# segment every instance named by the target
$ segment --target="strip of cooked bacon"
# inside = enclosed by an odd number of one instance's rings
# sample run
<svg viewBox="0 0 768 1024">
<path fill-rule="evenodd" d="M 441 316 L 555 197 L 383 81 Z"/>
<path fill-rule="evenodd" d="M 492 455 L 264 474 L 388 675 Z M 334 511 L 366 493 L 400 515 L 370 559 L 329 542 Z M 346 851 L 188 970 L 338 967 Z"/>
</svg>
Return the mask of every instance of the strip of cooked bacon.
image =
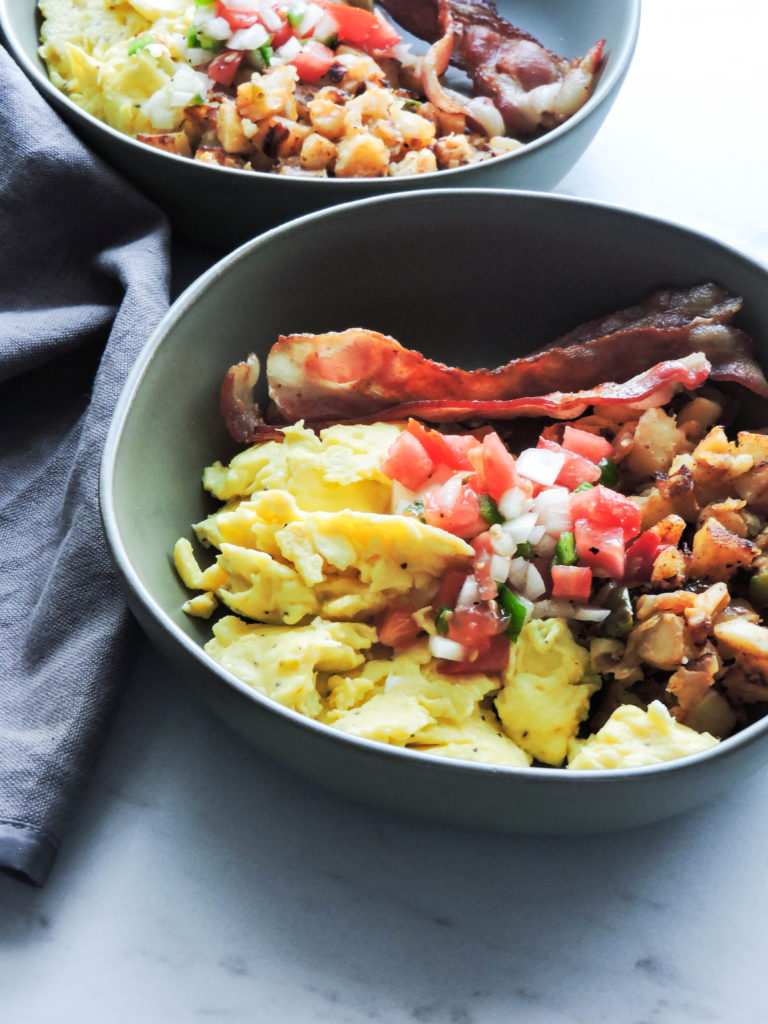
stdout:
<svg viewBox="0 0 768 1024">
<path fill-rule="evenodd" d="M 352 418 L 405 402 L 463 399 L 475 401 L 507 400 L 561 390 L 575 391 L 591 388 L 608 380 L 620 383 L 666 359 L 679 359 L 700 350 L 712 365 L 712 380 L 737 382 L 763 397 L 768 397 L 768 384 L 755 360 L 751 338 L 731 325 L 695 317 L 692 322 L 674 327 L 639 326 L 563 348 L 547 348 L 494 369 L 462 370 L 429 360 L 420 353 L 403 347 L 393 338 L 357 327 L 340 333 L 282 336 L 272 349 L 266 365 L 271 397 L 281 418 L 288 423 L 300 419 Z"/>
<path fill-rule="evenodd" d="M 545 348 L 564 347 L 635 328 L 649 327 L 659 329 L 684 327 L 696 323 L 729 323 L 742 307 L 742 299 L 711 282 L 687 288 L 669 288 L 656 290 L 640 303 L 582 324 L 549 344 Z"/>
<path fill-rule="evenodd" d="M 260 362 L 254 354 L 250 354 L 247 359 L 231 367 L 226 374 L 221 386 L 220 397 L 220 408 L 227 430 L 235 440 L 245 443 L 257 437 L 261 440 L 282 439 L 282 431 L 265 423 L 260 409 L 255 399 L 254 392 L 260 373 Z"/>
<path fill-rule="evenodd" d="M 476 95 L 490 98 L 501 114 L 508 132 L 519 137 L 527 137 L 560 124 L 577 111 L 587 100 L 595 73 L 601 62 L 606 40 L 599 40 L 584 56 L 569 60 L 549 51 L 531 35 L 513 26 L 500 16 L 494 5 L 484 0 L 381 0 L 381 6 L 407 31 L 435 45 L 425 59 L 425 83 L 430 100 L 443 109 L 435 78 L 447 67 L 447 57 L 470 76 Z M 442 93 L 442 102 L 451 102 L 451 97 Z"/>
<path fill-rule="evenodd" d="M 464 399 L 416 401 L 394 405 L 365 417 L 355 417 L 354 422 L 398 421 L 413 417 L 437 423 L 448 423 L 474 419 L 493 420 L 538 416 L 547 416 L 560 420 L 578 418 L 592 405 L 611 406 L 630 405 L 641 409 L 665 405 L 681 388 L 691 390 L 702 385 L 710 375 L 711 366 L 702 353 L 693 353 L 681 359 L 664 361 L 623 383 L 610 382 L 576 392 L 556 392 L 546 395 L 505 400 L 470 400 Z M 337 416 L 328 421 L 338 422 Z"/>
<path fill-rule="evenodd" d="M 375 412 L 348 418 L 338 415 L 310 418 L 307 425 L 317 429 L 336 423 L 370 423 L 380 421 L 397 421 L 414 417 L 437 423 L 479 419 L 496 420 L 547 415 L 556 419 L 572 419 L 580 416 L 592 405 L 631 405 L 642 409 L 664 405 L 682 388 L 691 390 L 703 384 L 710 374 L 710 364 L 701 353 L 693 353 L 681 359 L 664 361 L 623 383 L 604 383 L 593 388 L 576 392 L 555 392 L 550 394 L 506 400 L 475 400 L 458 398 L 415 401 L 390 405 Z M 250 432 L 246 437 L 240 432 L 232 435 L 243 443 L 261 441 L 281 436 L 278 426 L 254 421 Z M 244 421 L 239 419 L 235 425 L 240 428 Z M 231 430 L 232 419 L 226 421 Z"/>
</svg>

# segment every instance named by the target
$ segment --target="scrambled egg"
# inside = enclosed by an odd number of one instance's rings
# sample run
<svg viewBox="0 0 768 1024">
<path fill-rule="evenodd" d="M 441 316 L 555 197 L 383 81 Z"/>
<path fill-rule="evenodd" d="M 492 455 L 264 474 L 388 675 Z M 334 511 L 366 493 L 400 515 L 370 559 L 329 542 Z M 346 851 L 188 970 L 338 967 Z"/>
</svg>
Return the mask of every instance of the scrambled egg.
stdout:
<svg viewBox="0 0 768 1024">
<path fill-rule="evenodd" d="M 298 424 L 285 429 L 285 439 L 282 443 L 274 441 L 249 447 L 235 456 L 227 468 L 218 462 L 204 470 L 203 485 L 220 501 L 247 496 L 267 488 L 283 490 L 300 499 L 303 511 L 334 511 L 349 510 L 377 513 L 390 512 L 392 482 L 379 468 L 391 444 L 402 430 L 402 424 L 380 423 L 367 426 L 333 426 L 321 431 L 320 436 Z"/>
<path fill-rule="evenodd" d="M 403 424 L 333 426 L 316 435 L 299 424 L 285 430 L 285 441 L 257 444 L 236 455 L 227 467 L 218 462 L 204 470 L 204 487 L 224 505 L 193 529 L 200 544 L 216 554 L 210 566 L 201 569 L 189 538 L 179 539 L 174 550 L 175 567 L 186 586 L 199 592 L 182 606 L 187 613 L 208 619 L 222 603 L 230 612 L 214 622 L 206 651 L 227 670 L 268 698 L 350 735 L 450 758 L 521 767 L 535 762 L 560 766 L 570 753 L 570 768 L 620 767 L 673 758 L 717 742 L 676 723 L 661 705 L 650 705 L 647 715 L 638 708 L 621 707 L 594 737 L 576 739 L 601 680 L 591 667 L 589 652 L 576 642 L 564 618 L 529 621 L 523 628 L 502 674 L 441 675 L 426 638 L 399 652 L 379 644 L 374 617 L 401 598 L 412 608 L 429 606 L 446 571 L 455 568 L 471 571 L 474 549 L 462 539 L 408 516 L 391 515 L 393 484 L 378 468 Z"/>
<path fill-rule="evenodd" d="M 175 77 L 183 64 L 185 78 L 196 74 L 186 64 L 180 50 L 190 28 L 194 7 L 186 0 L 121 0 L 107 5 L 101 0 L 41 0 L 39 6 L 44 19 L 41 31 L 40 55 L 46 63 L 53 84 L 89 113 L 123 133 L 151 132 L 160 127 L 142 107 L 159 90 L 171 90 Z M 164 41 L 129 52 L 131 38 L 150 31 Z M 164 127 L 169 131 L 182 122 L 183 113 L 181 107 Z M 207 76 L 197 76 L 204 94 L 207 90 Z M 199 90 L 192 86 L 190 97 Z"/>
<path fill-rule="evenodd" d="M 591 671 L 589 653 L 575 642 L 565 619 L 553 619 L 529 621 L 523 628 L 517 643 L 513 646 L 508 667 L 504 674 L 504 688 L 495 703 L 498 714 L 507 734 L 535 759 L 550 765 L 560 765 L 567 755 L 569 744 L 576 734 L 580 724 L 587 716 L 591 696 L 602 685 L 600 677 Z"/>
<path fill-rule="evenodd" d="M 699 733 L 689 727 L 677 723 L 660 701 L 653 701 L 646 711 L 632 705 L 624 705 L 616 709 L 603 727 L 585 741 L 572 743 L 568 769 L 592 769 L 629 768 L 660 763 L 695 753 L 715 745 L 719 741 L 708 733 Z"/>
<path fill-rule="evenodd" d="M 332 676 L 328 680 L 327 708 L 323 720 L 349 734 L 402 746 L 406 745 L 446 757 L 522 766 L 530 765 L 531 758 L 505 734 L 494 715 L 482 703 L 487 696 L 498 689 L 498 681 L 482 674 L 446 677 L 437 671 L 426 641 L 421 642 L 389 659 L 372 659 L 354 674 Z"/>
</svg>

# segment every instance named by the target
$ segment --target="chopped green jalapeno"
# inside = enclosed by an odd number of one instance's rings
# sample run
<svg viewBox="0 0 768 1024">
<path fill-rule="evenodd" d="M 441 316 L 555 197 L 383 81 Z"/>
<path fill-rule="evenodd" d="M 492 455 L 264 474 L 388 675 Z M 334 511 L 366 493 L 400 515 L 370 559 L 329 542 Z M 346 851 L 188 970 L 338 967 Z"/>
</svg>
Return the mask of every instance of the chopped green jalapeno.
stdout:
<svg viewBox="0 0 768 1024">
<path fill-rule="evenodd" d="M 298 28 L 308 9 L 304 6 L 297 6 L 289 9 L 286 13 L 287 19 L 292 28 Z"/>
<path fill-rule="evenodd" d="M 628 588 L 624 585 L 613 588 L 606 599 L 605 605 L 610 611 L 610 615 L 603 621 L 602 630 L 605 636 L 616 638 L 626 638 L 631 631 L 634 623 L 632 607 Z"/>
<path fill-rule="evenodd" d="M 619 475 L 617 467 L 613 459 L 609 457 L 604 457 L 598 463 L 598 467 L 601 471 L 599 483 L 608 487 L 615 487 L 619 481 Z"/>
<path fill-rule="evenodd" d="M 500 584 L 498 590 L 498 599 L 502 609 L 510 618 L 505 632 L 508 639 L 513 642 L 517 640 L 528 615 L 530 606 L 504 584 Z"/>
<path fill-rule="evenodd" d="M 505 520 L 500 513 L 497 504 L 489 494 L 478 494 L 478 509 L 481 517 L 488 525 L 502 524 Z"/>
<path fill-rule="evenodd" d="M 578 558 L 576 551 L 574 534 L 570 531 L 564 531 L 560 536 L 556 546 L 553 564 L 568 566 L 577 564 Z"/>
<path fill-rule="evenodd" d="M 138 51 L 147 47 L 157 41 L 153 35 L 149 33 L 142 34 L 143 35 L 131 40 L 128 45 L 128 55 L 131 56 L 135 55 Z"/>
<path fill-rule="evenodd" d="M 442 605 L 438 613 L 435 622 L 435 627 L 439 635 L 446 636 L 448 632 L 448 616 L 451 610 L 448 605 Z"/>
<path fill-rule="evenodd" d="M 759 608 L 763 608 L 768 607 L 768 571 L 761 571 L 752 576 L 749 582 L 749 597 L 751 602 Z"/>
<path fill-rule="evenodd" d="M 403 109 L 410 112 L 418 112 L 423 105 L 423 102 L 417 99 L 413 98 L 409 98 L 404 101 L 403 105 Z"/>
<path fill-rule="evenodd" d="M 535 559 L 535 551 L 533 545 L 530 541 L 519 542 L 515 551 L 515 557 L 521 557 L 529 561 Z"/>
<path fill-rule="evenodd" d="M 268 41 L 259 47 L 253 53 L 257 60 L 263 68 L 270 67 L 274 51 Z"/>
<path fill-rule="evenodd" d="M 593 484 L 585 481 L 578 486 L 574 489 L 573 493 L 578 493 L 584 491 L 588 489 L 592 489 L 594 486 Z"/>
<path fill-rule="evenodd" d="M 419 499 L 405 506 L 404 513 L 415 516 L 420 518 L 423 517 L 424 507 L 424 501 Z"/>
</svg>

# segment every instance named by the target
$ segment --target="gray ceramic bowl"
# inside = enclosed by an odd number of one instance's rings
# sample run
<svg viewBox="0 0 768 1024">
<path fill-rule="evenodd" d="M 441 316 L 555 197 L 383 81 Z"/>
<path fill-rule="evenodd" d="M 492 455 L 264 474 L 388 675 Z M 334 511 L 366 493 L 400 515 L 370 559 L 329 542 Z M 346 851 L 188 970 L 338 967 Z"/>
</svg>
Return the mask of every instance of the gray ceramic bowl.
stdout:
<svg viewBox="0 0 768 1024">
<path fill-rule="evenodd" d="M 640 15 L 640 0 L 583 0 L 578 4 L 547 0 L 499 0 L 499 10 L 556 52 L 570 56 L 584 53 L 599 37 L 607 40 L 605 67 L 587 104 L 569 121 L 516 153 L 474 166 L 412 177 L 365 180 L 306 180 L 207 165 L 154 149 L 120 134 L 81 110 L 52 85 L 37 54 L 38 32 L 35 0 L 0 0 L 0 26 L 16 59 L 41 92 L 89 145 L 137 184 L 169 214 L 177 230 L 187 235 L 198 229 L 200 209 L 206 210 L 205 237 L 196 241 L 231 247 L 274 225 L 313 210 L 356 199 L 423 188 L 471 186 L 549 190 L 562 179 L 586 149 L 608 113 L 629 68 L 636 41 Z"/>
<path fill-rule="evenodd" d="M 265 752 L 304 775 L 353 798 L 427 818 L 509 831 L 553 833 L 615 829 L 669 816 L 716 795 L 768 760 L 768 717 L 708 752 L 657 767 L 593 772 L 510 768 L 461 763 L 351 738 L 258 696 L 207 657 L 202 649 L 211 628 L 179 610 L 187 594 L 171 568 L 174 541 L 210 509 L 200 483 L 201 467 L 235 452 L 218 414 L 218 391 L 225 368 L 251 350 L 264 354 L 280 332 L 321 332 L 365 324 L 437 358 L 467 367 L 499 364 L 592 317 L 625 306 L 659 286 L 715 280 L 745 297 L 742 323 L 768 357 L 768 269 L 709 238 L 671 224 L 615 208 L 573 199 L 497 190 L 435 190 L 358 202 L 307 216 L 252 241 L 224 259 L 182 295 L 143 350 L 116 409 L 103 461 L 102 502 L 107 534 L 132 609 L 185 685 L 195 686 L 216 712 Z"/>
</svg>

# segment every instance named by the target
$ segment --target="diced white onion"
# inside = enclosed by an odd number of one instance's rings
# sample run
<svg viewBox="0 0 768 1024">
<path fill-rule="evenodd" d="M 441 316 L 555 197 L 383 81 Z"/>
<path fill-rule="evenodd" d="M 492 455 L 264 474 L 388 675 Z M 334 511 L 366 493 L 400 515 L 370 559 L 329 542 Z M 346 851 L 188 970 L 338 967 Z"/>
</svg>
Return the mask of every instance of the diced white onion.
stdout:
<svg viewBox="0 0 768 1024">
<path fill-rule="evenodd" d="M 436 490 L 454 475 L 455 471 L 447 466 L 441 464 L 430 476 L 416 494 L 421 497 L 428 493 Z"/>
<path fill-rule="evenodd" d="M 505 491 L 499 499 L 498 509 L 505 519 L 516 519 L 523 511 L 527 497 L 526 492 L 519 487 L 510 487 L 508 491 Z"/>
<path fill-rule="evenodd" d="M 193 16 L 193 24 L 198 27 L 201 27 L 209 21 L 216 17 L 216 10 L 214 4 L 204 6 L 196 7 Z"/>
<path fill-rule="evenodd" d="M 537 555 L 542 558 L 549 558 L 554 555 L 558 538 L 546 532 L 539 541 L 534 544 L 534 548 Z"/>
<path fill-rule="evenodd" d="M 523 590 L 527 582 L 528 574 L 528 567 L 529 563 L 521 557 L 511 559 L 508 575 L 509 582 L 513 589 Z"/>
<path fill-rule="evenodd" d="M 405 506 L 412 503 L 416 500 L 416 495 L 397 480 L 392 480 L 391 503 L 391 509 L 394 514 L 402 514 L 402 511 Z"/>
<path fill-rule="evenodd" d="M 291 36 L 276 52 L 276 56 L 287 62 L 293 59 L 302 49 L 301 45 L 295 37 Z"/>
<path fill-rule="evenodd" d="M 272 7 L 271 3 L 263 2 L 259 6 L 259 13 L 261 20 L 267 29 L 272 33 L 279 31 L 283 25 L 282 20 Z"/>
<path fill-rule="evenodd" d="M 226 0 L 226 5 L 229 9 L 248 12 L 255 12 L 256 8 L 256 5 L 253 0 Z"/>
<path fill-rule="evenodd" d="M 598 622 L 604 621 L 610 614 L 610 610 L 606 609 L 589 607 L 578 607 L 575 611 L 573 617 L 578 620 Z"/>
<path fill-rule="evenodd" d="M 490 544 L 495 554 L 507 558 L 513 556 L 517 547 L 517 543 L 513 537 L 499 524 L 495 524 L 490 527 Z"/>
<path fill-rule="evenodd" d="M 521 514 L 516 519 L 511 519 L 504 524 L 503 529 L 506 534 L 517 544 L 524 543 L 531 539 L 531 534 L 537 524 L 537 516 L 535 512 Z"/>
<path fill-rule="evenodd" d="M 489 570 L 491 578 L 496 582 L 505 582 L 508 576 L 511 559 L 508 557 L 503 557 L 495 553 L 491 558 Z"/>
<path fill-rule="evenodd" d="M 554 452 L 547 449 L 530 448 L 522 451 L 518 457 L 516 467 L 520 475 L 546 486 L 553 485 L 565 463 L 565 455 L 560 452 Z"/>
<path fill-rule="evenodd" d="M 232 29 L 226 19 L 221 17 L 213 17 L 204 22 L 202 26 L 204 34 L 209 36 L 213 39 L 220 40 L 227 40 L 232 33 Z"/>
<path fill-rule="evenodd" d="M 165 54 L 170 54 L 168 47 L 161 43 L 154 42 L 156 43 L 151 43 L 144 48 L 148 54 L 155 59 L 159 59 Z"/>
<path fill-rule="evenodd" d="M 534 614 L 535 618 L 563 617 L 583 621 L 600 622 L 605 620 L 611 612 L 606 609 L 581 606 L 569 601 L 559 600 L 545 600 L 536 602 L 534 606 Z"/>
<path fill-rule="evenodd" d="M 196 95 L 206 96 L 209 88 L 209 81 L 208 76 L 185 65 L 181 65 L 175 72 L 170 84 L 169 105 L 173 108 L 186 107 Z"/>
<path fill-rule="evenodd" d="M 257 22 L 252 26 L 236 31 L 231 37 L 228 44 L 229 48 L 235 50 L 245 50 L 249 51 L 257 49 L 270 39 L 270 35 L 261 23 Z"/>
<path fill-rule="evenodd" d="M 461 661 L 465 659 L 465 649 L 461 644 L 446 637 L 438 636 L 431 636 L 429 640 L 429 646 L 430 652 L 435 658 L 452 661 Z"/>
<path fill-rule="evenodd" d="M 540 572 L 533 563 L 528 563 L 527 577 L 524 590 L 524 596 L 533 602 L 546 592 L 546 586 Z"/>
<path fill-rule="evenodd" d="M 339 28 L 338 22 L 332 16 L 331 12 L 323 12 L 323 15 L 314 27 L 313 37 L 321 41 L 325 41 L 330 39 L 338 34 Z"/>
<path fill-rule="evenodd" d="M 459 498 L 463 485 L 464 475 L 459 473 L 451 476 L 440 488 L 439 499 L 440 504 L 449 509 L 455 506 Z"/>
<path fill-rule="evenodd" d="M 191 65 L 196 66 L 204 64 L 209 62 L 211 58 L 211 51 L 198 47 L 186 47 L 184 50 L 184 55 Z"/>
<path fill-rule="evenodd" d="M 390 673 L 385 679 L 384 688 L 384 692 L 387 692 L 402 682 L 402 677 L 394 673 Z"/>
<path fill-rule="evenodd" d="M 140 109 L 142 114 L 147 117 L 155 128 L 162 130 L 171 130 L 175 125 L 175 114 L 170 105 L 170 96 L 171 92 L 170 85 L 166 85 L 157 90 L 143 103 Z"/>
<path fill-rule="evenodd" d="M 571 530 L 572 522 L 569 493 L 565 488 L 553 487 L 540 493 L 534 500 L 539 522 L 548 532 L 559 535 L 565 530 Z"/>
<path fill-rule="evenodd" d="M 298 26 L 298 35 L 305 38 L 311 35 L 315 27 L 323 17 L 323 8 L 316 4 L 310 2 Z"/>
<path fill-rule="evenodd" d="M 545 526 L 538 524 L 531 529 L 528 539 L 535 547 L 542 539 L 547 531 Z"/>
<path fill-rule="evenodd" d="M 475 576 L 471 575 L 466 578 L 458 595 L 456 607 L 462 607 L 463 608 L 470 607 L 479 602 L 480 598 L 477 582 Z"/>
<path fill-rule="evenodd" d="M 553 617 L 574 618 L 575 607 L 570 601 L 546 600 L 535 602 L 533 609 L 533 618 L 548 618 Z"/>
</svg>

